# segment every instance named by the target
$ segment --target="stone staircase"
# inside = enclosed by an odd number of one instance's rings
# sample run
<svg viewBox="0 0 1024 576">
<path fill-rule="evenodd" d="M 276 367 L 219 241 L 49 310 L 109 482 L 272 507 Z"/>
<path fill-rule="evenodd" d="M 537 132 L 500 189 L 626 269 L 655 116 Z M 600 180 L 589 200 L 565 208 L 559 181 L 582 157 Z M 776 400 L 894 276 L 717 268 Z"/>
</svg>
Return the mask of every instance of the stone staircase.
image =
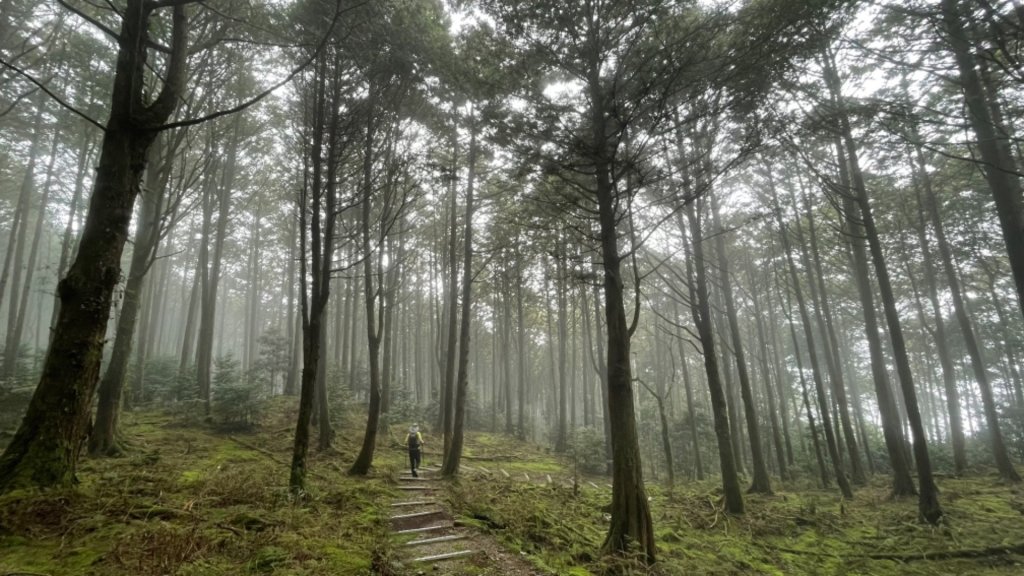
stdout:
<svg viewBox="0 0 1024 576">
<path fill-rule="evenodd" d="M 468 529 L 457 526 L 451 514 L 438 498 L 440 490 L 439 468 L 424 468 L 419 471 L 419 478 L 412 477 L 410 473 L 403 473 L 399 478 L 402 497 L 392 503 L 391 528 L 393 537 L 397 539 L 402 564 L 415 569 L 436 563 L 471 557 L 480 553 L 470 545 Z"/>
</svg>

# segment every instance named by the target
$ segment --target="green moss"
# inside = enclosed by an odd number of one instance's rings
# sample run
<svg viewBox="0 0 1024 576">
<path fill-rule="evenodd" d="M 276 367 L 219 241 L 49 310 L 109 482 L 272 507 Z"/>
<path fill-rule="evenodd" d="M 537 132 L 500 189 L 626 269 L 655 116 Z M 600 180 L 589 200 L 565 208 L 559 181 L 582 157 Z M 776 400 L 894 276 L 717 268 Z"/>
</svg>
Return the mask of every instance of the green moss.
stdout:
<svg viewBox="0 0 1024 576">
<path fill-rule="evenodd" d="M 328 560 L 330 569 L 335 571 L 340 574 L 349 574 L 358 573 L 361 571 L 369 571 L 371 567 L 369 556 L 364 555 L 360 556 L 360 550 L 347 549 L 336 546 L 329 546 L 324 549 L 325 556 Z"/>
</svg>

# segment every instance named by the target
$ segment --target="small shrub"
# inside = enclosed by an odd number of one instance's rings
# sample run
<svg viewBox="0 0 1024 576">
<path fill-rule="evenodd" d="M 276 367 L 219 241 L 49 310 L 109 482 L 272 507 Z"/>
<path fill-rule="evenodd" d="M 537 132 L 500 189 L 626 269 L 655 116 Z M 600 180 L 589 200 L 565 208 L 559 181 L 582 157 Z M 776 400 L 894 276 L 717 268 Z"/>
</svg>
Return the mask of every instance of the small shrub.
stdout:
<svg viewBox="0 0 1024 576">
<path fill-rule="evenodd" d="M 579 470 L 588 474 L 602 474 L 605 469 L 605 454 L 603 433 L 594 427 L 585 427 L 575 430 L 570 440 L 569 455 L 574 459 Z"/>
<path fill-rule="evenodd" d="M 217 388 L 214 393 L 211 408 L 211 414 L 214 425 L 222 429 L 235 430 L 241 430 L 250 429 L 256 426 L 265 412 L 266 404 L 263 387 L 258 384 L 234 384 Z"/>
</svg>

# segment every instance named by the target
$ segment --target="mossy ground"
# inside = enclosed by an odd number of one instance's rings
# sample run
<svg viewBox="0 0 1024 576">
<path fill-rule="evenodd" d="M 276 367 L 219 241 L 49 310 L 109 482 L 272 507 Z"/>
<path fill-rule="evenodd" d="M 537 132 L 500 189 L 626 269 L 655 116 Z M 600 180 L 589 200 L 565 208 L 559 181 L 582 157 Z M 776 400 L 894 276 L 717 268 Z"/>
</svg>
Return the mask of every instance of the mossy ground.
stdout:
<svg viewBox="0 0 1024 576">
<path fill-rule="evenodd" d="M 395 459 L 386 449 L 370 478 L 352 478 L 342 473 L 357 449 L 358 436 L 340 430 L 336 450 L 321 454 L 311 448 L 307 498 L 298 501 L 290 497 L 287 487 L 295 406 L 282 401 L 258 433 L 226 436 L 201 427 L 178 427 L 169 417 L 155 413 L 125 414 L 123 427 L 129 455 L 121 458 L 84 459 L 77 474 L 81 482 L 74 490 L 12 493 L 0 498 L 0 574 L 28 572 L 51 575 L 150 575 L 278 574 L 327 575 L 370 574 L 374 560 L 383 560 L 389 552 L 387 505 L 394 493 Z"/>
<path fill-rule="evenodd" d="M 648 489 L 660 560 L 652 570 L 618 567 L 619 573 L 751 575 L 1024 575 L 1024 557 L 1013 554 L 988 554 L 978 558 L 928 558 L 939 554 L 1024 545 L 1024 488 L 1001 483 L 995 475 L 940 479 L 941 501 L 947 516 L 942 524 L 934 528 L 917 522 L 916 499 L 891 500 L 886 477 L 877 477 L 870 485 L 858 488 L 853 501 L 843 501 L 836 490 L 822 490 L 797 483 L 778 485 L 772 496 L 746 495 L 747 514 L 734 518 L 723 513 L 717 481 L 678 484 L 671 493 L 653 484 Z M 568 482 L 528 483 L 494 474 L 452 487 L 452 503 L 460 513 L 499 536 L 509 548 L 531 555 L 537 566 L 556 574 L 597 574 L 607 571 L 610 563 L 597 555 L 605 534 L 611 494 L 603 479 L 580 480 L 575 488 Z M 548 457 L 536 461 L 538 471 L 547 471 L 551 463 Z M 517 462 L 518 469 L 530 470 L 533 460 Z"/>
<path fill-rule="evenodd" d="M 406 466 L 400 430 L 380 435 L 374 470 L 369 478 L 352 478 L 343 473 L 355 456 L 363 429 L 358 417 L 348 418 L 331 452 L 311 452 L 308 499 L 295 501 L 286 490 L 295 406 L 282 399 L 257 433 L 229 436 L 201 427 L 182 427 L 158 413 L 126 414 L 124 428 L 128 456 L 110 459 L 84 459 L 79 471 L 80 485 L 71 491 L 16 492 L 0 498 L 0 574 L 28 572 L 53 576 L 347 575 L 388 573 L 394 545 L 388 534 L 389 503 L 400 497 L 395 476 Z M 1014 575 L 1024 573 L 1024 558 L 1013 554 L 991 554 L 978 558 L 933 558 L 944 552 L 1024 545 L 1024 488 L 1002 484 L 992 475 L 939 479 L 946 521 L 936 528 L 917 523 L 915 499 L 889 500 L 884 476 L 857 490 L 854 501 L 841 501 L 836 491 L 820 490 L 799 482 L 775 485 L 775 496 L 747 496 L 747 514 L 737 518 L 723 514 L 716 481 L 681 483 L 670 493 L 655 485 L 648 486 L 660 557 L 653 574 L 888 575 Z M 462 478 L 448 485 L 447 498 L 460 520 L 492 534 L 515 555 L 527 556 L 541 573 L 580 576 L 604 572 L 610 564 L 598 554 L 606 531 L 610 492 L 605 478 L 580 478 L 573 487 L 573 465 L 545 451 L 500 435 L 469 434 Z M 427 464 L 438 464 L 439 439 L 427 435 Z"/>
</svg>

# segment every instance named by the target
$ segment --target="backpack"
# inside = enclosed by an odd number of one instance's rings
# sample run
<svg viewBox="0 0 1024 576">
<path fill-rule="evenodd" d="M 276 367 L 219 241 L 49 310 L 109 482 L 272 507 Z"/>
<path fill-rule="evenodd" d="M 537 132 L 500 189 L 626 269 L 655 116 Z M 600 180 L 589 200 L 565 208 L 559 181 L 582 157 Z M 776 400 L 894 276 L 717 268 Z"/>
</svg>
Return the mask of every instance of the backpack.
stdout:
<svg viewBox="0 0 1024 576">
<path fill-rule="evenodd" d="M 420 450 L 420 442 L 419 438 L 418 433 L 409 433 L 407 438 L 408 450 Z"/>
</svg>

